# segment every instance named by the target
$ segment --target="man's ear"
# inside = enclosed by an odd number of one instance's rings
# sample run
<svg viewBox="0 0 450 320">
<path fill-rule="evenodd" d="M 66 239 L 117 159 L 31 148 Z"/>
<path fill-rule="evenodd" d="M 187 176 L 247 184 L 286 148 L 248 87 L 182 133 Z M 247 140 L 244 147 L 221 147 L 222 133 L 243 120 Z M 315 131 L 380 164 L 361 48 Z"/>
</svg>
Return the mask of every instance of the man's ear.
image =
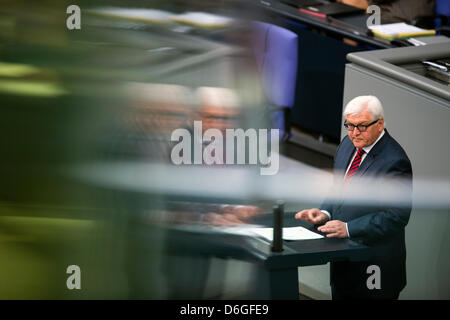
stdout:
<svg viewBox="0 0 450 320">
<path fill-rule="evenodd" d="M 383 130 L 384 126 L 384 118 L 381 118 L 379 121 L 379 123 L 381 126 L 380 132 Z"/>
</svg>

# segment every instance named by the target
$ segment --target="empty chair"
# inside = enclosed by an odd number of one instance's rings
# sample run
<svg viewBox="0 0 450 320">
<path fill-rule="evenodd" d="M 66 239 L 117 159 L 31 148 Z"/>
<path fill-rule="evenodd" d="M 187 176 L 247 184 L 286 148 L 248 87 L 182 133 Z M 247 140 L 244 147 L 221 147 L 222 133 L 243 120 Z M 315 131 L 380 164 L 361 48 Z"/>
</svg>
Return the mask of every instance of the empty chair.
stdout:
<svg viewBox="0 0 450 320">
<path fill-rule="evenodd" d="M 450 22 L 450 1 L 448 0 L 436 0 L 436 15 L 440 21 L 435 24 L 440 23 L 439 27 L 445 26 L 449 26 Z"/>
<path fill-rule="evenodd" d="M 293 32 L 282 27 L 262 22 L 253 22 L 253 47 L 256 59 L 261 76 L 262 84 L 268 100 L 270 103 L 269 109 L 272 127 L 280 129 L 280 139 L 287 140 L 290 136 L 290 111 L 294 104 L 297 73 L 298 47 L 298 36 Z"/>
</svg>

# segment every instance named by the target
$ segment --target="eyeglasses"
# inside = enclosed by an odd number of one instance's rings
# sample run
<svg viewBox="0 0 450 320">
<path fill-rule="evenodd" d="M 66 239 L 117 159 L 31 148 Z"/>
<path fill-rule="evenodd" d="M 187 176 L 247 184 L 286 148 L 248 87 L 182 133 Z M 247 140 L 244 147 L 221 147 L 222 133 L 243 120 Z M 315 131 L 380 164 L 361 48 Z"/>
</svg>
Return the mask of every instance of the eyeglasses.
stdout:
<svg viewBox="0 0 450 320">
<path fill-rule="evenodd" d="M 368 129 L 367 128 L 378 122 L 381 119 L 377 119 L 369 124 L 365 125 L 362 124 L 356 125 L 349 123 L 345 122 L 344 125 L 345 128 L 349 130 L 347 131 L 353 131 L 356 127 L 360 132 L 364 132 Z"/>
</svg>

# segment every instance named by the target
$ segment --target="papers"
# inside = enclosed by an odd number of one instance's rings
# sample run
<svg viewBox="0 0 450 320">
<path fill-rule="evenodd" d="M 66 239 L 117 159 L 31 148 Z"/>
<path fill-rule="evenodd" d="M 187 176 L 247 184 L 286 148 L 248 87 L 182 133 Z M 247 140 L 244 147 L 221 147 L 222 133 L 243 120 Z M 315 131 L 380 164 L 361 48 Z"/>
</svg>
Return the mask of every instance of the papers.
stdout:
<svg viewBox="0 0 450 320">
<path fill-rule="evenodd" d="M 377 25 L 373 26 L 369 26 L 369 29 L 377 36 L 391 40 L 393 39 L 406 38 L 421 35 L 421 36 L 426 35 L 434 35 L 436 30 L 428 30 L 420 28 L 404 23 L 393 23 L 391 24 Z"/>
<path fill-rule="evenodd" d="M 252 236 L 259 236 L 271 241 L 273 240 L 273 228 L 266 228 L 250 226 L 239 226 L 237 227 L 233 227 L 221 228 L 222 233 L 223 232 L 241 235 Z M 283 240 L 303 240 L 320 239 L 324 237 L 301 226 L 296 227 L 287 227 L 283 228 Z"/>
<path fill-rule="evenodd" d="M 283 240 L 302 240 L 319 239 L 324 237 L 320 235 L 300 226 L 296 227 L 287 227 L 283 228 Z M 273 228 L 254 228 L 250 230 L 256 234 L 271 241 L 273 240 Z"/>
<path fill-rule="evenodd" d="M 415 46 L 419 46 L 426 45 L 426 43 L 421 41 L 414 38 L 410 38 L 406 40 L 406 41 Z"/>
</svg>

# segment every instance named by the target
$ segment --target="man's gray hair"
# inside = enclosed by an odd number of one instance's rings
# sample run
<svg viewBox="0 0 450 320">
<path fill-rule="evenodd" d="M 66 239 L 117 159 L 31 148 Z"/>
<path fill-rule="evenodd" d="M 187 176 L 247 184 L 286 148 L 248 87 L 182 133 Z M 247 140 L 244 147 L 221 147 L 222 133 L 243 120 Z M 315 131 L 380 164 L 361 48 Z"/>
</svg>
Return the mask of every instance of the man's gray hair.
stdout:
<svg viewBox="0 0 450 320">
<path fill-rule="evenodd" d="M 349 102 L 347 104 L 344 109 L 343 116 L 358 114 L 367 108 L 371 112 L 371 116 L 372 120 L 384 118 L 384 112 L 383 107 L 381 103 L 377 97 L 369 95 L 365 96 L 359 96 L 354 98 Z"/>
</svg>

